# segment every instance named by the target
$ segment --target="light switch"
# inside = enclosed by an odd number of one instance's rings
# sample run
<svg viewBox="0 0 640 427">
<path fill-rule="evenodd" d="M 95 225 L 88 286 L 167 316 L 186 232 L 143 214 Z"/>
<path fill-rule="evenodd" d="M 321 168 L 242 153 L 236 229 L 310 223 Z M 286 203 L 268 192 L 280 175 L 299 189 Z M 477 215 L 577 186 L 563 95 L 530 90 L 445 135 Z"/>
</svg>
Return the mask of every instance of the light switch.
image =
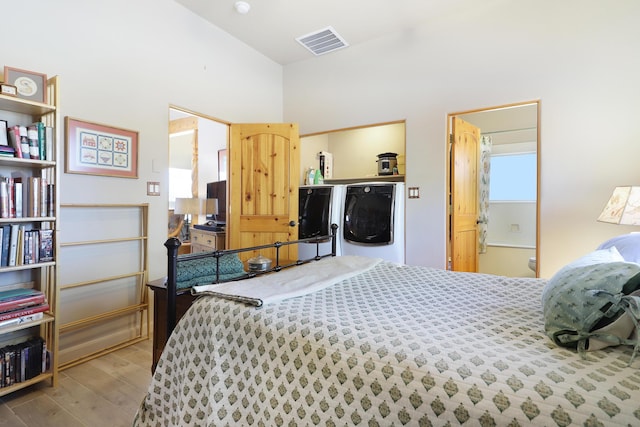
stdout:
<svg viewBox="0 0 640 427">
<path fill-rule="evenodd" d="M 147 182 L 147 195 L 150 196 L 159 196 L 160 194 L 160 183 L 158 182 Z"/>
<path fill-rule="evenodd" d="M 419 191 L 419 187 L 408 187 L 408 198 L 411 199 L 416 199 L 420 197 Z"/>
</svg>

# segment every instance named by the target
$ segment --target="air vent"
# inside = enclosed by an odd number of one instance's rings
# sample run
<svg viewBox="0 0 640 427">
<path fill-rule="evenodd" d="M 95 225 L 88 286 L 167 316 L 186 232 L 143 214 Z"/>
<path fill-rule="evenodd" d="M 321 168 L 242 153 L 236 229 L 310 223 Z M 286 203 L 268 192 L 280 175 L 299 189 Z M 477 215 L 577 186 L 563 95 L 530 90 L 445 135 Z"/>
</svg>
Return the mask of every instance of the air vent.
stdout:
<svg viewBox="0 0 640 427">
<path fill-rule="evenodd" d="M 310 51 L 316 56 L 331 52 L 348 46 L 348 43 L 331 27 L 327 27 L 318 31 L 296 38 L 296 40 Z"/>
</svg>

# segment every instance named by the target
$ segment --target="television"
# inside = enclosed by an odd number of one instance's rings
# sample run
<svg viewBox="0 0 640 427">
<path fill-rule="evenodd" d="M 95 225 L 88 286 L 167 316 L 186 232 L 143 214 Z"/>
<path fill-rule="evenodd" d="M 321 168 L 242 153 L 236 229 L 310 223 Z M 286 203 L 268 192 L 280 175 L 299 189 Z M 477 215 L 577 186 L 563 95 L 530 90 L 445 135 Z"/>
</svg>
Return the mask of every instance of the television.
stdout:
<svg viewBox="0 0 640 427">
<path fill-rule="evenodd" d="M 217 209 L 218 213 L 213 215 L 207 215 L 207 220 L 212 222 L 217 225 L 223 226 L 226 225 L 226 212 L 227 208 L 226 193 L 227 189 L 226 188 L 227 181 L 225 180 L 207 183 L 207 198 L 213 198 L 217 199 Z"/>
</svg>

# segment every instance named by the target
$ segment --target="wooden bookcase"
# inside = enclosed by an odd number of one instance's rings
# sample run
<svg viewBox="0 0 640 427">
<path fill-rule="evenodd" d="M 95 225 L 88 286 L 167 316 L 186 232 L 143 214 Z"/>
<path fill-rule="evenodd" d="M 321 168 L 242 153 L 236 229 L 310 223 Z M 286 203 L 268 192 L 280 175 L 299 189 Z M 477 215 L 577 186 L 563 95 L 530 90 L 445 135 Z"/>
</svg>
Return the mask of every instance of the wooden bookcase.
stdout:
<svg viewBox="0 0 640 427">
<path fill-rule="evenodd" d="M 28 322 L 22 324 L 0 327 L 0 349 L 20 343 L 37 336 L 42 337 L 45 341 L 48 354 L 48 364 L 45 372 L 28 380 L 19 380 L 0 388 L 0 397 L 39 382 L 50 381 L 53 386 L 57 384 L 58 364 L 57 356 L 58 344 L 58 331 L 57 318 L 58 314 L 57 259 L 58 250 L 57 245 L 59 201 L 59 189 L 58 144 L 61 132 L 60 120 L 57 108 L 59 101 L 58 77 L 53 77 L 47 80 L 47 104 L 0 94 L 0 120 L 6 121 L 9 127 L 16 125 L 28 126 L 39 121 L 51 129 L 52 140 L 46 142 L 52 145 L 48 157 L 43 160 L 9 157 L 0 157 L 0 176 L 7 178 L 20 177 L 24 180 L 39 179 L 53 185 L 50 195 L 54 198 L 49 208 L 43 208 L 36 212 L 23 212 L 22 216 L 10 213 L 0 217 L 0 225 L 6 231 L 6 226 L 17 225 L 25 230 L 53 230 L 53 261 L 39 262 L 38 258 L 32 263 L 25 263 L 24 257 L 18 257 L 14 265 L 0 266 L 0 291 L 23 287 L 37 288 L 45 294 L 49 308 L 42 319 Z"/>
</svg>

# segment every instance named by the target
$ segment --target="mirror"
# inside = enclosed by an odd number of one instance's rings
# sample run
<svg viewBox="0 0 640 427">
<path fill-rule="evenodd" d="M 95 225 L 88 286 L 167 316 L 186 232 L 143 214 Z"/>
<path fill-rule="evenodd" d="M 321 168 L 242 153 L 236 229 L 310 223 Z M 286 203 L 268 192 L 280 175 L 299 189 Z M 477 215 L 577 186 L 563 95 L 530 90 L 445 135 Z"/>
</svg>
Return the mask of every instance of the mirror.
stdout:
<svg viewBox="0 0 640 427">
<path fill-rule="evenodd" d="M 481 140 L 479 146 L 484 147 L 485 157 L 480 157 L 478 187 L 488 180 L 485 192 L 478 188 L 479 206 L 483 206 L 483 193 L 488 195 L 485 199 L 486 213 L 479 212 L 478 216 L 480 236 L 486 226 L 485 241 L 479 236 L 478 255 L 478 272 L 496 274 L 515 277 L 537 277 L 539 270 L 537 260 L 538 232 L 539 144 L 539 101 L 535 101 L 458 113 L 449 115 L 449 120 L 457 117 L 480 129 Z M 448 243 L 452 230 L 448 229 Z"/>
</svg>

